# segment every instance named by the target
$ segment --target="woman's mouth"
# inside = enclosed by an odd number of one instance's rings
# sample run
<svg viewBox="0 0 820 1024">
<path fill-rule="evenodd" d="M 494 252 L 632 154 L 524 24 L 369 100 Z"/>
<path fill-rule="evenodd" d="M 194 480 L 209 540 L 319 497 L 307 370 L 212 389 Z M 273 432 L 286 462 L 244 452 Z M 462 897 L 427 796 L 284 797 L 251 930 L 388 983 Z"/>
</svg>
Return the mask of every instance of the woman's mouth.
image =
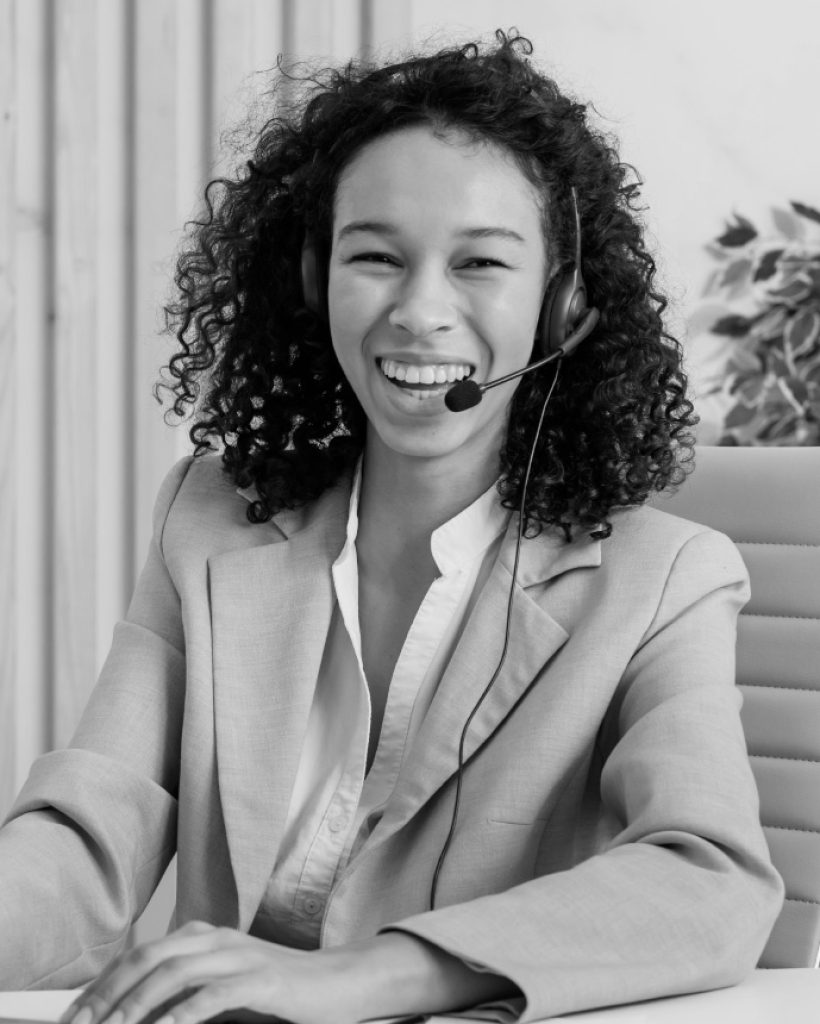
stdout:
<svg viewBox="0 0 820 1024">
<path fill-rule="evenodd" d="M 476 368 L 469 363 L 436 363 L 422 364 L 410 363 L 392 359 L 376 359 L 382 373 L 391 383 L 402 389 L 422 393 L 439 393 L 455 383 L 471 376 Z"/>
</svg>

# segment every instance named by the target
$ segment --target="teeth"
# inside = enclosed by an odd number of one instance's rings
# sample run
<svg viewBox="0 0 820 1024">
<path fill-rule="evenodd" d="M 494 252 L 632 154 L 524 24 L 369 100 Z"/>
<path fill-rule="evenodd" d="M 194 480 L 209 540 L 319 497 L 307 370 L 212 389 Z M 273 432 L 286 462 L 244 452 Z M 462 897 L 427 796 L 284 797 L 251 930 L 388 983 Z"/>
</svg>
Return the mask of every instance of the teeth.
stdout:
<svg viewBox="0 0 820 1024">
<path fill-rule="evenodd" d="M 474 368 L 468 364 L 429 364 L 421 366 L 383 358 L 380 362 L 382 372 L 389 378 L 410 384 L 440 384 L 457 381 L 470 376 Z"/>
</svg>

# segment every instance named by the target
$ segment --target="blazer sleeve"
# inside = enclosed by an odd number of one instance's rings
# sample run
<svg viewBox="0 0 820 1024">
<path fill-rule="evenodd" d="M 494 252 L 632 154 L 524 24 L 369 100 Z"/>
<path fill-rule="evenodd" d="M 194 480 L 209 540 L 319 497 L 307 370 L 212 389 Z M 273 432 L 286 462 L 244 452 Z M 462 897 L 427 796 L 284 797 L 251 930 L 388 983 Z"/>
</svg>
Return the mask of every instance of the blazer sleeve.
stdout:
<svg viewBox="0 0 820 1024">
<path fill-rule="evenodd" d="M 567 870 L 536 878 L 506 891 L 414 916 L 389 927 L 413 934 L 474 966 L 509 978 L 524 994 L 502 1007 L 485 1007 L 487 1017 L 526 1021 L 601 1006 L 722 987 L 736 983 L 755 967 L 783 901 L 783 883 L 772 865 L 759 820 L 758 798 L 739 716 L 740 692 L 735 685 L 736 617 L 748 597 L 748 577 L 736 548 L 724 535 L 709 531 L 695 535 L 681 547 L 670 571 L 654 619 L 630 661 L 603 725 L 605 760 L 600 783 L 603 807 L 616 823 L 616 834 L 600 853 Z"/>
<path fill-rule="evenodd" d="M 184 479 L 190 460 L 183 460 L 169 473 L 158 495 L 150 551 L 125 619 L 116 625 L 111 651 L 69 747 L 38 758 L 0 833 L 0 988 L 74 987 L 90 980 L 121 950 L 133 920 L 142 912 L 175 851 L 177 774 L 185 677 L 184 649 L 179 600 L 162 555 L 162 531 L 171 505 Z"/>
</svg>

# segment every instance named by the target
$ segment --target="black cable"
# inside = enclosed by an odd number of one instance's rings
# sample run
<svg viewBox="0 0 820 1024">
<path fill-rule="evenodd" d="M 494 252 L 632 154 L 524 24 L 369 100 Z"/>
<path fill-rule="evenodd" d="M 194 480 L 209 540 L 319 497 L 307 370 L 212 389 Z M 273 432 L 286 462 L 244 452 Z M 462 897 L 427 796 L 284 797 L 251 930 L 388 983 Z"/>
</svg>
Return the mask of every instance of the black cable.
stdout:
<svg viewBox="0 0 820 1024">
<path fill-rule="evenodd" d="M 510 589 L 507 604 L 504 641 L 500 659 L 487 685 L 467 718 L 459 740 L 456 791 L 450 828 L 437 862 L 432 881 L 430 895 L 430 910 L 435 909 L 435 905 L 439 876 L 455 831 L 459 812 L 464 764 L 464 747 L 467 733 L 471 722 L 493 686 L 504 664 L 508 650 L 513 602 L 518 569 L 520 550 L 523 532 L 526 498 L 531 470 L 546 411 L 558 380 L 562 358 L 556 362 L 553 378 L 541 410 L 529 456 L 521 491 L 516 547 Z"/>
</svg>

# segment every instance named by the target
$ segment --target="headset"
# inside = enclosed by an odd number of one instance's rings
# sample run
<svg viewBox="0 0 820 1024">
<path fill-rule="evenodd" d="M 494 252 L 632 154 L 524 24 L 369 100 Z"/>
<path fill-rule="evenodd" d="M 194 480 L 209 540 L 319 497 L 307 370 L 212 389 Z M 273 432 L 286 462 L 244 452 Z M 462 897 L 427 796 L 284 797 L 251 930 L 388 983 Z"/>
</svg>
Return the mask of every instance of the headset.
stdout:
<svg viewBox="0 0 820 1024">
<path fill-rule="evenodd" d="M 588 308 L 587 291 L 581 268 L 581 229 L 576 190 L 573 186 L 570 190 L 575 224 L 575 250 L 573 263 L 559 274 L 547 288 L 539 317 L 535 340 L 536 361 L 552 356 L 568 354 L 562 350 L 566 342 L 582 325 L 585 317 L 597 312 Z M 313 235 L 306 235 L 301 254 L 301 282 L 305 307 L 325 323 L 329 322 L 327 297 L 329 254 Z"/>
</svg>

